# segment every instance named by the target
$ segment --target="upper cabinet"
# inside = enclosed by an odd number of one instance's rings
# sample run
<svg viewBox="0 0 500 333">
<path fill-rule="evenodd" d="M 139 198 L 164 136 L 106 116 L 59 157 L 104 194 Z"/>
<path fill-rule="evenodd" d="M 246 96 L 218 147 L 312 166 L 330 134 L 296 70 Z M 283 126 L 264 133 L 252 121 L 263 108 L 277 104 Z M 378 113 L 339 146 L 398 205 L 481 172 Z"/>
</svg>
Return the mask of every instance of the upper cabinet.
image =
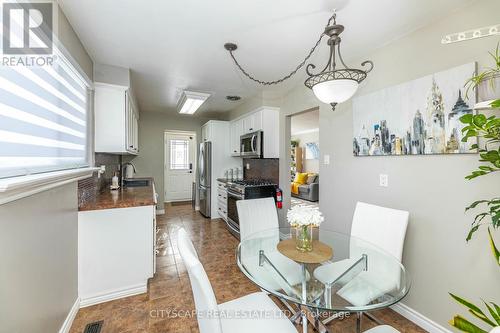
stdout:
<svg viewBox="0 0 500 333">
<path fill-rule="evenodd" d="M 279 158 L 279 108 L 269 107 L 262 107 L 253 111 L 246 115 L 235 120 L 230 123 L 230 155 L 235 156 L 240 156 L 240 136 L 249 133 L 260 131 L 264 132 L 263 139 L 264 143 L 263 148 L 264 158 Z"/>
<path fill-rule="evenodd" d="M 94 68 L 95 90 L 95 152 L 122 154 L 132 154 L 137 155 L 139 151 L 138 130 L 139 111 L 131 90 L 130 70 L 126 68 L 99 64 L 95 64 Z"/>
<path fill-rule="evenodd" d="M 138 132 L 138 123 L 139 115 L 132 96 L 128 87 L 102 83 L 95 83 L 95 152 L 122 154 L 132 154 L 137 155 L 139 151 Z"/>
</svg>

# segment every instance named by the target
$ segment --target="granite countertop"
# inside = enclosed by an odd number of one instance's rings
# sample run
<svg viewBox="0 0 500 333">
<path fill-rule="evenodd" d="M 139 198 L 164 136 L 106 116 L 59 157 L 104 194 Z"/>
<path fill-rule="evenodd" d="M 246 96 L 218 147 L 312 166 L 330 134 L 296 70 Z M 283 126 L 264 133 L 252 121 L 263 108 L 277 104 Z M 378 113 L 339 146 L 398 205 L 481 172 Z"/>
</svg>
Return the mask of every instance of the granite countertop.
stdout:
<svg viewBox="0 0 500 333">
<path fill-rule="evenodd" d="M 139 187 L 122 187 L 117 190 L 110 190 L 108 187 L 94 196 L 88 198 L 79 203 L 79 211 L 101 210 L 104 209 L 123 208 L 145 206 L 155 206 L 155 194 L 153 186 L 153 178 L 146 178 L 151 181 L 149 186 Z"/>
</svg>

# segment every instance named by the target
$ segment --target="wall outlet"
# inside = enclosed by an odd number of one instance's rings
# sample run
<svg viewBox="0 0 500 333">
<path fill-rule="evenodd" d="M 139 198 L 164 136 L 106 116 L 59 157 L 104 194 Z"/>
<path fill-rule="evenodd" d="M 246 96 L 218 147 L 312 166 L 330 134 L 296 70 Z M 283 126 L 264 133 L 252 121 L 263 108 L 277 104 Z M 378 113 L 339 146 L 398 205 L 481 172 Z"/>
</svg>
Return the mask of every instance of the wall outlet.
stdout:
<svg viewBox="0 0 500 333">
<path fill-rule="evenodd" d="M 330 155 L 324 155 L 324 165 L 329 165 L 330 163 Z"/>
<path fill-rule="evenodd" d="M 248 162 L 246 165 L 246 170 L 250 170 L 250 165 Z"/>
<path fill-rule="evenodd" d="M 379 177 L 379 185 L 382 187 L 388 187 L 388 175 L 386 174 L 380 174 Z"/>
</svg>

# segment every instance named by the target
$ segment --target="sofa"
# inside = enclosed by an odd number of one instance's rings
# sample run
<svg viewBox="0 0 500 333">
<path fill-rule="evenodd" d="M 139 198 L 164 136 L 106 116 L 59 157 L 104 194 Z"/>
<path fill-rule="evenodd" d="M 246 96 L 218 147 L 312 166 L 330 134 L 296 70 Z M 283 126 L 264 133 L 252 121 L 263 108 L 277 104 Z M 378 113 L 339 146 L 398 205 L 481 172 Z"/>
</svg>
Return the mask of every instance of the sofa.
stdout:
<svg viewBox="0 0 500 333">
<path fill-rule="evenodd" d="M 299 185 L 298 190 L 299 193 L 297 194 L 292 193 L 292 196 L 295 197 L 306 200 L 314 202 L 317 202 L 319 199 L 319 175 L 316 175 L 315 179 L 309 181 L 305 184 Z"/>
</svg>

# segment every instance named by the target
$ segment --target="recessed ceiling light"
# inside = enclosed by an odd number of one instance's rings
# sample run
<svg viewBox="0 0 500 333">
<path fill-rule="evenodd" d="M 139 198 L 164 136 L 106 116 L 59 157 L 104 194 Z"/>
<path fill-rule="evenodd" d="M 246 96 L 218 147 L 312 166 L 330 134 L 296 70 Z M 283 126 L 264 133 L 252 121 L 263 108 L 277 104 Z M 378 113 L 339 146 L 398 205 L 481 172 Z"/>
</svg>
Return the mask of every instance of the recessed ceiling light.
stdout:
<svg viewBox="0 0 500 333">
<path fill-rule="evenodd" d="M 226 99 L 230 101 L 237 101 L 241 99 L 241 97 L 240 96 L 230 95 L 231 96 L 226 96 Z"/>
<path fill-rule="evenodd" d="M 210 96 L 210 94 L 190 91 L 183 91 L 178 103 L 177 109 L 180 114 L 194 114 L 199 108 Z"/>
</svg>

